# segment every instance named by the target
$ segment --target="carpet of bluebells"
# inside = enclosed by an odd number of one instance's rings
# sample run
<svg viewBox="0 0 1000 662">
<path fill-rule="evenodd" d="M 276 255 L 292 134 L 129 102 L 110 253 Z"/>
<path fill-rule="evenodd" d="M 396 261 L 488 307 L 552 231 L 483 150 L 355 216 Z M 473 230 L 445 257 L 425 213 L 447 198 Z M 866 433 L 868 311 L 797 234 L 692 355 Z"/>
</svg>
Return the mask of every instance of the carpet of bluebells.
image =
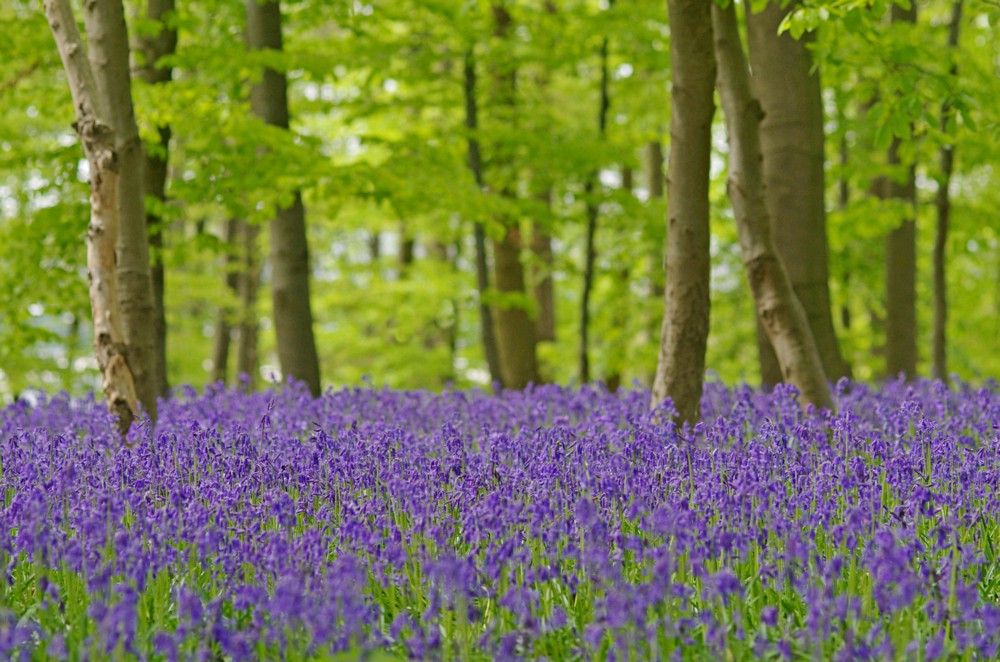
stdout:
<svg viewBox="0 0 1000 662">
<path fill-rule="evenodd" d="M 996 658 L 1000 639 L 1000 388 L 954 386 L 928 381 L 872 387 L 840 383 L 837 413 L 801 411 L 792 388 L 766 394 L 744 387 L 706 386 L 703 423 L 690 430 L 674 427 L 668 405 L 649 412 L 648 393 L 542 387 L 521 393 L 342 390 L 312 401 L 298 386 L 251 394 L 219 387 L 182 393 L 162 405 L 158 428 L 133 430 L 132 446 L 122 446 L 101 403 L 56 396 L 31 406 L 21 401 L 0 412 L 0 659 L 407 659 L 823 659 L 968 660 Z"/>
</svg>

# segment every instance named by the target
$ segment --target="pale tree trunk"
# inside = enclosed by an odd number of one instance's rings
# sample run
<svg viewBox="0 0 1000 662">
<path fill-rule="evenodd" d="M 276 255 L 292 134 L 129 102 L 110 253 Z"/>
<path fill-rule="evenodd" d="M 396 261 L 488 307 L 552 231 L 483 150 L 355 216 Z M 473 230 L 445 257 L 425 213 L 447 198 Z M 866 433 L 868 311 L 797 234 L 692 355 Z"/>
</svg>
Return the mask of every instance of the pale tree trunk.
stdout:
<svg viewBox="0 0 1000 662">
<path fill-rule="evenodd" d="M 709 175 L 716 67 L 713 46 L 710 3 L 703 0 L 668 0 L 671 35 L 672 90 L 671 99 L 671 138 L 668 171 L 668 197 L 665 308 L 661 333 L 658 366 L 652 392 L 652 406 L 657 406 L 666 398 L 671 397 L 680 422 L 694 424 L 699 420 L 709 326 L 710 290 Z"/>
<path fill-rule="evenodd" d="M 591 377 L 590 372 L 589 340 L 590 336 L 590 299 L 595 278 L 596 258 L 596 233 L 600 209 L 599 201 L 595 200 L 599 186 L 599 172 L 592 172 L 585 185 L 586 209 L 587 223 L 581 301 L 581 312 L 579 370 L 581 384 L 589 383 Z M 600 51 L 600 79 L 597 120 L 598 135 L 602 139 L 606 137 L 607 116 L 610 105 L 608 59 L 609 41 L 606 35 L 602 40 Z M 613 6 L 613 1 L 609 1 L 609 6 Z"/>
<path fill-rule="evenodd" d="M 933 355 L 933 370 L 935 378 L 948 382 L 947 357 L 947 329 L 948 307 L 946 271 L 946 251 L 951 211 L 950 184 L 954 167 L 955 149 L 953 144 L 944 144 L 940 151 L 941 174 L 936 197 L 937 221 L 933 254 L 934 282 Z M 952 6 L 952 15 L 949 28 L 948 45 L 951 52 L 956 53 L 959 40 L 963 6 L 963 0 L 956 0 Z M 941 108 L 941 130 L 947 135 L 950 130 L 949 124 L 954 117 L 954 110 L 946 101 Z M 954 81 L 957 76 L 957 63 L 954 59 L 949 72 Z"/>
<path fill-rule="evenodd" d="M 153 323 L 155 331 L 153 358 L 158 379 L 156 387 L 159 397 L 166 397 L 169 385 L 167 371 L 167 330 L 164 299 L 165 289 L 165 276 L 162 253 L 163 249 L 163 219 L 155 209 L 146 211 L 146 221 L 151 252 L 151 279 L 153 295 Z M 148 0 L 144 19 L 161 24 L 158 33 L 138 36 L 138 50 L 142 53 L 144 61 L 137 75 L 148 84 L 157 85 L 169 83 L 172 78 L 172 69 L 167 66 L 159 66 L 159 60 L 176 52 L 177 31 L 165 22 L 175 10 L 174 0 Z M 168 159 L 171 131 L 168 125 L 158 126 L 159 145 L 147 146 L 145 157 L 145 194 L 157 200 L 161 207 L 166 200 L 166 185 L 168 174 Z"/>
<path fill-rule="evenodd" d="M 888 234 L 885 246 L 886 286 L 886 368 L 888 377 L 893 378 L 901 374 L 908 380 L 916 378 L 917 360 L 916 306 L 916 232 L 915 221 L 916 201 L 915 168 L 911 165 L 902 181 L 898 181 L 893 174 L 882 180 L 881 198 L 902 200 L 914 212 Z M 916 23 L 916 4 L 912 4 L 908 10 L 896 5 L 891 6 L 892 22 Z M 900 138 L 894 138 L 888 152 L 888 167 L 895 172 L 902 163 L 899 156 Z"/>
<path fill-rule="evenodd" d="M 749 73 L 740 39 L 734 4 L 730 3 L 725 9 L 712 2 L 712 14 L 718 70 L 718 85 L 729 138 L 728 192 L 733 205 L 745 270 L 755 300 L 757 313 L 765 328 L 771 345 L 776 351 L 783 379 L 798 388 L 804 402 L 819 408 L 832 408 L 833 400 L 820 358 L 804 312 L 792 288 L 790 280 L 772 240 L 769 215 L 765 199 L 759 127 L 764 111 L 751 93 Z"/>
<path fill-rule="evenodd" d="M 513 389 L 522 389 L 534 382 L 538 382 L 535 330 L 534 322 L 522 303 L 511 303 L 503 300 L 498 307 L 497 322 L 498 346 L 503 387 Z M 523 265 L 520 254 L 522 242 L 517 218 L 507 218 L 503 220 L 507 227 L 504 237 L 493 242 L 494 265 L 496 288 L 502 299 L 507 295 L 525 295 L 526 291 Z M 496 62 L 494 80 L 497 90 L 496 97 L 500 119 L 513 122 L 515 109 L 515 70 L 510 62 Z M 501 40 L 508 40 L 511 18 L 504 4 L 493 4 L 494 34 Z M 509 187 L 503 186 L 501 191 L 507 196 L 515 195 Z"/>
<path fill-rule="evenodd" d="M 487 298 L 490 284 L 486 237 L 483 224 L 476 220 L 474 227 L 475 257 L 480 318 L 481 336 L 491 384 L 502 383 L 499 354 L 493 312 Z M 473 48 L 470 47 L 465 56 L 463 86 L 465 106 L 465 126 L 468 133 L 468 166 L 473 175 L 477 187 L 481 192 L 484 187 L 480 144 L 476 133 L 479 129 L 476 66 Z"/>
<path fill-rule="evenodd" d="M 142 183 L 142 150 L 132 106 L 128 40 L 122 3 L 113 1 L 86 4 L 83 12 L 88 45 L 83 43 L 69 0 L 46 0 L 43 7 L 66 71 L 76 112 L 76 129 L 88 161 L 91 193 L 91 218 L 88 230 L 87 260 L 96 353 L 109 410 L 117 417 L 119 433 L 124 437 L 143 405 L 153 424 L 156 419 L 156 374 L 152 359 L 152 296 Z"/>
<path fill-rule="evenodd" d="M 753 88 L 765 114 L 760 127 L 761 143 L 764 159 L 765 196 L 773 224 L 773 234 L 779 254 L 786 266 L 794 289 L 804 309 L 827 375 L 834 380 L 850 375 L 850 369 L 842 356 L 833 326 L 829 288 L 828 248 L 826 231 L 823 110 L 819 74 L 812 70 L 813 62 L 809 47 L 813 37 L 809 34 L 796 41 L 788 32 L 778 35 L 779 24 L 795 6 L 794 2 L 784 8 L 772 1 L 762 12 L 747 15 L 749 49 Z M 767 386 L 781 381 L 780 367 L 765 334 L 758 334 L 762 379 Z"/>
<path fill-rule="evenodd" d="M 313 396 L 320 395 L 319 363 L 314 334 L 310 297 L 310 271 L 304 207 L 301 192 L 295 191 L 291 205 L 279 209 L 269 225 L 272 275 L 271 287 L 278 356 L 284 378 L 293 378 L 306 384 Z M 286 76 L 272 69 L 264 68 L 262 80 L 251 90 L 251 105 L 254 113 L 268 124 L 285 129 L 289 129 L 289 119 Z M 251 50 L 269 49 L 282 51 L 282 20 L 279 1 L 247 0 L 247 40 Z"/>
</svg>

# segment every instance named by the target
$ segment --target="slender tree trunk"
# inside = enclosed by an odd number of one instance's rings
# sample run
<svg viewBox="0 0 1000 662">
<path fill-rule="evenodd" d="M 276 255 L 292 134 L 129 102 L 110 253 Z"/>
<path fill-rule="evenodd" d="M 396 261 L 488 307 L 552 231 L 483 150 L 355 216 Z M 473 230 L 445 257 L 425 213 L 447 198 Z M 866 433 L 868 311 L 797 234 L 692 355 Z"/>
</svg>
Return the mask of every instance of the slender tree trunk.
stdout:
<svg viewBox="0 0 1000 662">
<path fill-rule="evenodd" d="M 122 4 L 116 0 L 84 5 L 84 22 L 88 44 L 82 40 L 69 0 L 45 0 L 44 9 L 69 81 L 76 114 L 76 127 L 90 170 L 91 206 L 87 258 L 96 353 L 109 410 L 117 416 L 119 433 L 124 437 L 139 411 L 140 402 L 155 424 L 157 374 L 151 357 L 154 332 L 152 321 L 152 294 L 142 181 L 142 151 L 132 105 L 128 39 Z"/>
<path fill-rule="evenodd" d="M 400 246 L 398 258 L 399 279 L 405 278 L 408 274 L 414 262 L 416 242 L 412 235 L 408 234 L 405 221 L 400 221 L 399 226 L 399 238 Z"/>
<path fill-rule="evenodd" d="M 902 373 L 908 381 L 916 376 L 917 362 L 916 305 L 916 233 L 915 222 L 916 202 L 915 169 L 911 164 L 903 181 L 898 181 L 893 174 L 882 180 L 882 197 L 903 200 L 914 212 L 888 234 L 885 245 L 886 287 L 886 362 L 887 374 L 891 379 Z M 909 10 L 893 5 L 891 10 L 892 22 L 916 23 L 916 6 L 912 2 Z M 888 164 L 890 171 L 896 171 L 901 163 L 899 152 L 901 142 L 899 138 L 894 138 L 888 154 Z"/>
<path fill-rule="evenodd" d="M 824 133 L 820 80 L 809 51 L 812 34 L 796 40 L 788 33 L 778 34 L 779 26 L 786 15 L 795 8 L 795 2 L 783 8 L 780 3 L 771 2 L 763 11 L 747 16 L 750 60 L 752 66 L 754 91 L 765 113 L 760 129 L 764 157 L 765 193 L 776 245 L 791 278 L 794 289 L 805 311 L 827 375 L 834 380 L 850 375 L 850 368 L 843 359 L 833 327 L 828 280 L 829 276 L 825 210 Z M 763 382 L 772 385 L 781 380 L 780 367 L 764 333 L 758 333 Z"/>
<path fill-rule="evenodd" d="M 839 144 L 839 156 L 840 174 L 838 184 L 838 207 L 841 212 L 847 211 L 850 201 L 850 187 L 847 172 L 850 153 L 846 128 L 846 111 L 844 107 L 845 101 L 837 94 L 836 104 L 838 115 L 838 127 L 841 132 Z M 849 269 L 845 269 L 841 284 L 842 291 L 844 292 L 840 310 L 841 323 L 845 331 L 851 330 L 852 318 L 850 303 L 851 274 Z"/>
<path fill-rule="evenodd" d="M 258 243 L 259 228 L 253 224 L 245 221 L 238 221 L 239 225 L 237 233 L 242 244 L 240 272 L 237 279 L 240 309 L 238 327 L 237 364 L 237 375 L 246 382 L 249 391 L 255 390 L 259 370 L 258 349 L 258 322 L 257 303 L 260 281 L 260 263 Z"/>
<path fill-rule="evenodd" d="M 231 305 L 222 305 L 217 314 L 216 326 L 212 357 L 212 381 L 226 383 L 228 378 L 228 366 L 232 332 L 232 321 L 234 317 L 234 311 Z M 225 260 L 225 284 L 235 297 L 239 297 L 239 279 L 240 275 L 238 271 L 239 262 L 236 244 L 240 229 L 240 222 L 234 218 L 229 218 L 225 226 L 225 239 L 227 247 L 227 252 Z"/>
<path fill-rule="evenodd" d="M 534 297 L 538 311 L 535 323 L 537 341 L 555 341 L 555 301 L 553 271 L 554 263 L 551 229 L 536 220 L 532 229 L 532 249 L 538 266 L 534 269 Z M 538 195 L 539 202 L 549 209 L 551 205 L 551 187 L 546 186 Z"/>
<path fill-rule="evenodd" d="M 662 146 L 659 141 L 651 141 L 646 145 L 644 158 L 645 162 L 646 186 L 650 201 L 663 199 L 665 179 L 663 167 L 664 157 Z M 658 304 L 662 303 L 665 294 L 664 275 L 664 257 L 665 245 L 660 245 L 649 258 L 649 297 Z M 663 316 L 654 313 L 645 322 L 643 341 L 656 344 Z M 643 383 L 651 389 L 655 379 L 656 365 L 643 366 Z"/>
<path fill-rule="evenodd" d="M 477 221 L 474 226 L 475 257 L 480 317 L 481 337 L 490 378 L 492 384 L 502 383 L 503 379 L 500 370 L 500 361 L 492 308 L 488 302 L 487 296 L 490 286 L 486 236 L 483 224 Z M 464 58 L 464 79 L 465 125 L 468 132 L 468 165 L 478 188 L 481 192 L 484 187 L 480 144 L 476 133 L 479 127 L 478 118 L 476 67 L 474 51 L 470 46 Z"/>
<path fill-rule="evenodd" d="M 278 210 L 276 216 L 269 224 L 273 312 L 279 360 L 284 378 L 292 378 L 304 382 L 315 397 L 320 394 L 319 362 L 315 342 L 310 297 L 310 269 L 304 207 L 300 191 L 296 191 L 289 206 Z M 251 105 L 254 113 L 268 124 L 286 129 L 289 125 L 286 78 L 282 73 L 265 67 L 261 82 L 252 88 Z M 279 2 L 275 0 L 247 0 L 247 30 L 248 44 L 251 50 L 269 49 L 282 51 L 282 20 Z"/>
<path fill-rule="evenodd" d="M 718 85 L 729 137 L 728 191 L 733 205 L 745 268 L 754 298 L 759 319 L 763 322 L 771 345 L 777 353 L 783 379 L 797 387 L 805 403 L 824 408 L 832 408 L 833 401 L 820 358 L 804 312 L 792 288 L 790 280 L 771 238 L 770 219 L 765 199 L 759 127 L 764 112 L 751 92 L 749 74 L 740 39 L 734 4 L 730 3 L 725 9 L 712 2 L 712 14 L 718 70 Z"/>
<path fill-rule="evenodd" d="M 716 69 L 713 47 L 710 3 L 703 0 L 668 0 L 671 35 L 672 90 L 671 99 L 671 145 L 668 169 L 668 195 L 665 308 L 661 334 L 658 365 L 652 393 L 652 405 L 657 406 L 666 398 L 672 398 L 680 422 L 694 424 L 699 420 L 709 326 L 710 298 L 709 184 L 712 118 L 714 114 L 714 93 Z"/>
<path fill-rule="evenodd" d="M 590 300 L 595 276 L 596 256 L 596 234 L 600 210 L 600 204 L 595 198 L 599 183 L 599 173 L 595 172 L 590 175 L 585 186 L 587 221 L 582 293 L 581 294 L 581 313 L 579 369 L 581 384 L 591 381 L 589 347 L 590 325 Z M 600 51 L 600 69 L 599 104 L 597 118 L 598 134 L 602 140 L 606 137 L 607 116 L 610 105 L 608 59 L 609 41 L 607 35 L 602 39 Z M 610 0 L 609 7 L 615 4 Z"/>
<path fill-rule="evenodd" d="M 164 234 L 163 219 L 155 206 L 145 212 L 151 257 L 151 279 L 153 295 L 153 323 L 155 331 L 153 360 L 158 378 L 157 395 L 165 398 L 169 387 L 167 371 L 167 329 L 164 299 L 165 289 L 165 274 L 162 255 Z M 160 24 L 159 30 L 154 34 L 143 34 L 138 37 L 138 50 L 142 53 L 144 62 L 138 70 L 138 76 L 148 84 L 159 85 L 170 83 L 172 76 L 172 67 L 159 65 L 160 60 L 176 51 L 178 37 L 176 28 L 170 26 L 168 20 L 175 9 L 175 0 L 148 0 L 144 19 Z M 168 176 L 168 160 L 171 132 L 169 125 L 157 126 L 159 144 L 145 146 L 145 195 L 157 200 L 157 204 L 162 207 L 166 200 L 166 184 Z"/>
<path fill-rule="evenodd" d="M 524 270 L 520 255 L 522 244 L 518 218 L 505 218 L 506 231 L 504 237 L 493 242 L 494 265 L 496 287 L 501 299 L 497 316 L 497 331 L 499 355 L 504 388 L 521 389 L 538 380 L 534 322 L 523 304 L 509 302 L 511 295 L 522 297 L 526 294 Z M 515 111 L 515 87 L 516 71 L 510 61 L 495 62 L 494 78 L 499 119 L 513 122 Z M 504 4 L 493 4 L 494 34 L 501 40 L 508 40 L 511 21 L 511 17 Z M 511 197 L 515 194 L 510 186 L 501 186 L 503 196 Z"/>
<path fill-rule="evenodd" d="M 936 196 L 937 222 L 933 254 L 934 284 L 933 370 L 935 378 L 948 382 L 947 357 L 947 328 L 948 308 L 946 270 L 946 251 L 951 212 L 950 183 L 954 167 L 955 149 L 953 144 L 944 144 L 940 151 L 941 175 Z M 954 0 L 952 7 L 952 15 L 949 29 L 948 44 L 950 52 L 955 53 L 958 46 L 963 6 L 963 0 Z M 941 130 L 947 135 L 950 130 L 949 125 L 955 114 L 950 104 L 944 102 L 941 111 Z M 950 73 L 953 79 L 957 76 L 957 60 L 953 60 Z"/>
<path fill-rule="evenodd" d="M 619 343 L 620 347 L 613 354 L 614 359 L 604 381 L 608 391 L 617 392 L 621 387 L 623 378 L 622 371 L 628 357 L 629 338 L 625 334 L 628 327 L 632 304 L 629 285 L 631 280 L 631 270 L 630 265 L 626 263 L 618 272 L 618 281 L 616 285 L 618 292 L 611 304 L 612 326 L 623 334 Z M 623 166 L 621 174 L 622 178 L 621 191 L 632 196 L 634 187 L 634 174 L 631 166 Z"/>
</svg>

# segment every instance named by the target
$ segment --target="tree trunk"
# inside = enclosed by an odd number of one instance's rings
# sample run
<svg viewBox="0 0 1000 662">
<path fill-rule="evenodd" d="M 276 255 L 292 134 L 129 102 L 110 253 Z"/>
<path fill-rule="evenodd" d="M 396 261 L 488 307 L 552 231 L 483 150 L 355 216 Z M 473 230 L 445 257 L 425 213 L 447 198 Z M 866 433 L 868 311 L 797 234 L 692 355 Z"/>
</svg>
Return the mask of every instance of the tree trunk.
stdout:
<svg viewBox="0 0 1000 662">
<path fill-rule="evenodd" d="M 917 357 L 916 309 L 916 233 L 915 222 L 916 200 L 915 169 L 911 164 L 903 181 L 898 181 L 893 174 L 882 180 L 882 198 L 903 200 L 910 206 L 914 213 L 890 232 L 886 239 L 886 362 L 887 376 L 893 378 L 902 373 L 907 381 L 916 377 Z M 891 10 L 892 22 L 916 23 L 916 8 L 913 3 L 908 10 L 894 4 Z M 900 138 L 894 138 L 888 154 L 888 164 L 890 171 L 895 171 L 902 161 L 899 156 Z"/>
<path fill-rule="evenodd" d="M 537 341 L 547 341 L 551 342 L 556 340 L 555 325 L 555 302 L 553 273 L 554 263 L 551 229 L 536 220 L 532 230 L 532 250 L 539 265 L 534 271 L 534 296 L 538 311 L 535 323 Z M 539 201 L 548 209 L 551 205 L 551 188 L 547 186 L 538 195 Z"/>
<path fill-rule="evenodd" d="M 91 205 L 87 257 L 96 354 L 102 374 L 102 386 L 111 412 L 117 417 L 119 433 L 124 437 L 138 413 L 140 402 L 155 425 L 157 377 L 152 359 L 152 296 L 142 183 L 142 151 L 132 105 L 128 41 L 122 2 L 91 3 L 84 7 L 84 22 L 88 45 L 84 43 L 68 0 L 46 0 L 44 10 L 68 77 L 76 114 L 76 126 L 90 170 Z"/>
<path fill-rule="evenodd" d="M 257 241 L 260 229 L 253 224 L 245 221 L 238 221 L 239 225 L 237 233 L 242 243 L 241 265 L 237 280 L 240 310 L 238 326 L 237 373 L 241 380 L 245 380 L 247 388 L 251 391 L 255 389 L 259 371 L 258 352 L 258 323 L 257 302 L 260 280 L 260 262 Z"/>
<path fill-rule="evenodd" d="M 166 397 L 169 386 L 167 371 L 167 329 L 164 300 L 165 288 L 165 275 L 163 261 L 163 220 L 156 207 L 147 210 L 146 220 L 151 256 L 151 278 L 153 297 L 153 324 L 155 332 L 153 355 L 153 360 L 158 378 L 157 393 L 160 397 Z M 138 70 L 138 76 L 148 84 L 157 85 L 169 83 L 172 78 L 172 67 L 158 65 L 161 58 L 175 53 L 177 44 L 177 29 L 168 25 L 167 20 L 175 9 L 175 0 L 148 0 L 144 19 L 161 24 L 157 34 L 146 34 L 138 37 L 138 50 L 142 53 L 144 62 Z M 145 153 L 144 183 L 146 195 L 157 200 L 161 208 L 166 200 L 166 185 L 168 174 L 168 159 L 171 131 L 168 125 L 158 126 L 159 142 L 155 145 L 147 145 Z"/>
<path fill-rule="evenodd" d="M 657 140 L 647 143 L 645 151 L 645 163 L 646 185 L 650 201 L 663 199 L 665 179 L 663 167 L 664 157 L 661 143 Z M 652 300 L 658 303 L 662 302 L 665 294 L 664 275 L 664 257 L 665 245 L 661 245 L 649 258 L 649 295 Z M 657 342 L 662 317 L 654 312 L 646 321 L 643 336 L 644 342 L 653 343 Z M 650 389 L 655 381 L 656 365 L 643 366 L 643 383 Z"/>
<path fill-rule="evenodd" d="M 398 259 L 398 278 L 401 280 L 406 278 L 411 270 L 415 256 L 415 249 L 416 243 L 414 238 L 407 230 L 405 221 L 399 221 L 399 246 L 400 244 Z"/>
<path fill-rule="evenodd" d="M 234 312 L 232 305 L 222 305 L 218 311 L 212 357 L 212 381 L 226 383 L 228 378 L 228 366 L 232 332 L 232 323 Z M 238 268 L 239 262 L 236 244 L 240 229 L 240 224 L 237 219 L 233 218 L 226 221 L 225 232 L 225 239 L 227 247 L 227 253 L 225 259 L 225 284 L 235 297 L 239 296 L 239 275 Z"/>
<path fill-rule="evenodd" d="M 629 318 L 632 307 L 629 284 L 631 280 L 631 267 L 626 263 L 618 272 L 617 295 L 611 303 L 612 326 L 623 333 L 619 349 L 614 354 L 614 360 L 611 365 L 604 382 L 608 390 L 612 392 L 618 392 L 622 384 L 622 370 L 628 358 L 629 337 L 623 334 L 628 328 Z M 623 166 L 621 190 L 624 194 L 632 195 L 634 187 L 634 174 L 631 166 Z"/>
<path fill-rule="evenodd" d="M 945 143 L 940 149 L 941 176 L 936 196 L 937 219 L 933 257 L 934 281 L 933 358 L 933 373 L 936 378 L 948 382 L 947 357 L 947 326 L 948 308 L 946 270 L 946 249 L 950 222 L 951 202 L 949 189 L 954 166 L 955 151 L 954 145 Z M 954 0 L 952 7 L 952 14 L 949 30 L 948 42 L 949 50 L 954 54 L 958 46 L 963 6 L 963 0 Z M 941 130 L 947 135 L 950 130 L 949 125 L 955 114 L 949 103 L 944 102 L 941 111 Z M 949 72 L 953 80 L 957 77 L 957 63 L 954 59 Z"/>
<path fill-rule="evenodd" d="M 711 138 L 716 70 L 713 46 L 710 3 L 700 0 L 668 0 L 671 35 L 672 88 L 671 101 L 671 145 L 668 168 L 668 195 L 665 307 L 661 335 L 658 365 L 652 393 L 652 406 L 657 406 L 666 398 L 672 398 L 680 422 L 694 424 L 699 420 L 710 312 L 710 274 L 709 185 Z"/>
<path fill-rule="evenodd" d="M 794 289 L 804 309 L 827 375 L 834 380 L 850 375 L 850 369 L 842 356 L 834 330 L 831 312 L 825 208 L 824 137 L 823 114 L 819 74 L 812 70 L 813 63 L 809 48 L 811 34 L 797 40 L 787 33 L 778 34 L 779 25 L 796 3 L 783 8 L 773 1 L 761 12 L 747 15 L 750 60 L 752 66 L 754 91 L 765 113 L 760 129 L 764 168 L 766 202 L 773 224 L 773 234 L 779 254 L 786 266 Z M 775 355 L 764 334 L 758 334 L 763 383 L 772 385 L 781 380 L 781 372 Z"/>
<path fill-rule="evenodd" d="M 511 389 L 522 389 L 534 382 L 538 382 L 537 363 L 535 348 L 534 323 L 523 304 L 510 304 L 503 302 L 498 308 L 497 325 L 503 387 Z M 521 246 L 520 231 L 515 225 L 507 228 L 505 239 L 493 243 L 495 277 L 498 293 L 503 294 L 525 294 L 524 271 L 520 256 Z"/>
<path fill-rule="evenodd" d="M 279 360 L 284 378 L 292 378 L 304 382 L 315 397 L 320 394 L 319 364 L 314 334 L 310 297 L 310 271 L 304 207 L 300 191 L 296 191 L 290 206 L 279 209 L 269 225 L 273 312 Z M 283 73 L 265 67 L 261 82 L 252 88 L 251 103 L 254 114 L 271 125 L 286 129 L 289 125 L 286 78 Z M 282 51 L 282 20 L 279 2 L 274 1 L 247 0 L 247 37 L 250 50 L 270 49 L 276 51 Z"/>
<path fill-rule="evenodd" d="M 500 384 L 503 380 L 500 369 L 500 360 L 492 309 L 487 299 L 489 287 L 489 269 L 485 231 L 482 223 L 477 221 L 474 225 L 475 257 L 480 317 L 481 336 L 491 384 Z M 484 188 L 480 145 L 477 136 L 478 126 L 478 114 L 476 70 L 474 52 L 471 47 L 466 53 L 464 61 L 464 77 L 465 125 L 468 132 L 468 165 L 477 187 L 481 192 Z"/>
<path fill-rule="evenodd" d="M 727 189 L 733 205 L 744 263 L 759 318 L 764 324 L 770 344 L 776 351 L 783 379 L 797 387 L 805 403 L 821 408 L 832 408 L 833 401 L 820 358 L 804 312 L 792 288 L 789 277 L 773 243 L 770 227 L 770 219 L 765 199 L 759 127 L 764 112 L 751 92 L 749 74 L 740 39 L 734 4 L 730 3 L 725 9 L 712 2 L 712 14 L 718 71 L 718 85 L 730 143 Z"/>
<path fill-rule="evenodd" d="M 596 233 L 600 209 L 599 202 L 594 199 L 599 185 L 599 173 L 595 171 L 590 176 L 585 186 L 586 210 L 587 224 L 581 302 L 580 351 L 579 360 L 581 385 L 590 382 L 589 336 L 590 332 L 590 300 L 595 276 L 596 256 Z M 597 118 L 598 136 L 603 140 L 606 136 L 607 116 L 610 104 L 608 59 L 609 41 L 606 35 L 602 40 L 600 51 L 600 70 L 599 99 Z M 613 0 L 609 0 L 609 7 L 613 5 Z"/>
<path fill-rule="evenodd" d="M 496 286 L 501 299 L 497 316 L 497 332 L 501 374 L 504 388 L 521 389 L 538 380 L 534 322 L 525 307 L 523 301 L 511 302 L 511 298 L 522 298 L 526 296 L 524 269 L 520 256 L 522 244 L 518 218 L 503 218 L 506 229 L 503 239 L 493 241 L 494 266 Z M 515 117 L 515 87 L 516 71 L 510 61 L 499 61 L 494 64 L 494 79 L 498 117 L 510 121 Z M 494 20 L 494 34 L 501 40 L 508 40 L 511 18 L 504 4 L 493 4 L 492 9 Z M 500 186 L 501 194 L 511 198 L 514 194 L 509 186 Z"/>
</svg>

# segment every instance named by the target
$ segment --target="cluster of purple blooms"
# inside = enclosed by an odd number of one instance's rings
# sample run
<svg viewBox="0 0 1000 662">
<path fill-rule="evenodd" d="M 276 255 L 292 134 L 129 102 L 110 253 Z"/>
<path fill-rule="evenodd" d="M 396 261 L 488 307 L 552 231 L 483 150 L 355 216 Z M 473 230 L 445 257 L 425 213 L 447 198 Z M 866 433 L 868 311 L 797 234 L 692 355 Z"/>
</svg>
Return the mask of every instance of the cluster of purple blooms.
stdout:
<svg viewBox="0 0 1000 662">
<path fill-rule="evenodd" d="M 32 406 L 22 402 L 0 411 L 0 659 L 123 657 L 158 659 L 317 658 L 383 652 L 418 658 L 681 659 L 992 659 L 1000 644 L 1000 393 L 995 385 L 948 387 L 929 381 L 875 388 L 843 382 L 837 388 L 838 412 L 802 412 L 793 389 L 780 387 L 772 393 L 709 384 L 703 402 L 704 424 L 678 430 L 668 405 L 649 412 L 648 393 L 542 387 L 524 392 L 401 392 L 367 389 L 344 390 L 313 400 L 298 386 L 251 394 L 217 387 L 184 393 L 162 404 L 158 428 L 133 430 L 133 445 L 123 447 L 100 403 L 57 396 Z"/>
</svg>

